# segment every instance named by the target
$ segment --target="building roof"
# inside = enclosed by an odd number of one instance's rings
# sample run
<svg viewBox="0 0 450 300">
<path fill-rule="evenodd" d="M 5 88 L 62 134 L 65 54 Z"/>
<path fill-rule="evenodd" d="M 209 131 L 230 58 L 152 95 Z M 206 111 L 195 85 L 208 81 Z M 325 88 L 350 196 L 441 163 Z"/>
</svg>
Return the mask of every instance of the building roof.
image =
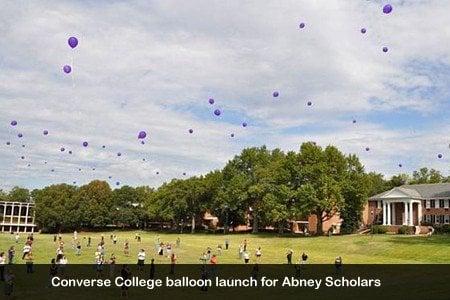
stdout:
<svg viewBox="0 0 450 300">
<path fill-rule="evenodd" d="M 423 184 L 403 185 L 399 187 L 396 187 L 390 190 L 371 197 L 368 199 L 374 200 L 376 199 L 391 198 L 395 195 L 399 196 L 404 195 L 404 197 L 417 198 L 423 199 L 442 198 L 450 198 L 450 183 L 440 183 L 436 184 Z"/>
</svg>

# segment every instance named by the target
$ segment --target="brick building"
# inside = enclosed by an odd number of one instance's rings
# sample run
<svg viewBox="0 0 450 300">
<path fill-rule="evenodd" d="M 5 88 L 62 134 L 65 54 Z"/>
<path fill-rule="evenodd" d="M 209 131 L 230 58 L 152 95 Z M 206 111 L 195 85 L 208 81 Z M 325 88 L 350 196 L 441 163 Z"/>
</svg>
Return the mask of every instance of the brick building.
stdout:
<svg viewBox="0 0 450 300">
<path fill-rule="evenodd" d="M 370 197 L 363 211 L 363 222 L 365 225 L 378 224 L 393 226 L 400 226 L 404 225 L 413 226 L 421 225 L 425 223 L 438 224 L 450 224 L 450 183 L 442 183 L 440 184 L 426 184 L 404 185 L 390 190 L 374 196 Z"/>
</svg>

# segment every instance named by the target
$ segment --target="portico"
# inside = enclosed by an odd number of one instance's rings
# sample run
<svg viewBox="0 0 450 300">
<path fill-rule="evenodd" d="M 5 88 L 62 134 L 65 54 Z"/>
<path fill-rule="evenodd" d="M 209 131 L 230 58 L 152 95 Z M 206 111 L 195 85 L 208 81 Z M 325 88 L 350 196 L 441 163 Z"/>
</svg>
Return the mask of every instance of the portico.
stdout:
<svg viewBox="0 0 450 300">
<path fill-rule="evenodd" d="M 378 200 L 381 202 L 383 217 L 382 216 L 383 225 L 405 225 L 412 226 L 419 225 L 419 221 L 422 218 L 421 213 L 422 209 L 422 205 L 420 200 L 408 199 L 401 199 L 403 198 L 396 199 L 388 199 Z"/>
</svg>

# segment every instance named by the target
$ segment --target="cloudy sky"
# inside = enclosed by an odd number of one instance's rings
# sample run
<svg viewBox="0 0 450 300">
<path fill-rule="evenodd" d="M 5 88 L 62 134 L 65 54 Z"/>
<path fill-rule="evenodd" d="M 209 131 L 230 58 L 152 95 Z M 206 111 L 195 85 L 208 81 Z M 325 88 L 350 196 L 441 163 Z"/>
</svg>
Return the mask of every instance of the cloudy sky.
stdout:
<svg viewBox="0 0 450 300">
<path fill-rule="evenodd" d="M 0 188 L 9 189 L 16 184 L 32 188 L 60 182 L 83 184 L 95 178 L 105 179 L 112 183 L 157 186 L 170 178 L 197 175 L 222 166 L 244 147 L 266 145 L 270 148 L 297 150 L 302 142 L 312 140 L 324 146 L 334 144 L 347 153 L 357 153 L 367 169 L 389 175 L 412 171 L 422 166 L 433 167 L 450 176 L 450 1 L 391 1 L 394 10 L 388 15 L 382 13 L 383 1 L 310 0 L 306 1 L 76 1 L 1 1 L 0 22 Z M 148 133 L 145 145 L 139 143 L 136 136 L 141 129 Z M 74 50 L 66 42 L 70 36 L 76 36 L 80 42 Z M 67 64 L 72 66 L 72 74 L 65 74 L 61 68 Z M 216 109 L 223 111 L 219 118 L 212 113 Z M 215 105 L 208 104 L 208 98 L 214 98 Z M 83 140 L 90 142 L 87 148 L 82 147 Z M 274 91 L 280 92 L 276 99 L 271 95 Z M 12 120 L 17 120 L 18 126 L 10 126 Z M 299 23 L 307 25 L 300 30 Z"/>
</svg>

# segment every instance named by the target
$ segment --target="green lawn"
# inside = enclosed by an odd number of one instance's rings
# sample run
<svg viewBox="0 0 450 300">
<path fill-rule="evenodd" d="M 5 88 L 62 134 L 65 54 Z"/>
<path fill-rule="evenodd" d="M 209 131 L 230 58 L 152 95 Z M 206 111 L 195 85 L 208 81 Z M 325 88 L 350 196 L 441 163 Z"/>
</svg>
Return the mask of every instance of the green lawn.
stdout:
<svg viewBox="0 0 450 300">
<path fill-rule="evenodd" d="M 150 232 L 140 232 L 142 240 L 139 244 L 134 238 L 136 232 L 132 231 L 121 232 L 117 231 L 118 242 L 115 246 L 110 239 L 111 232 L 104 232 L 106 244 L 106 258 L 113 252 L 117 258 L 117 263 L 136 263 L 138 249 L 143 248 L 147 253 L 147 262 L 151 257 L 155 257 L 157 263 L 169 263 L 168 258 L 155 255 L 155 242 L 158 235 L 161 241 L 174 243 L 179 236 L 181 240 L 180 248 L 174 247 L 179 263 L 198 263 L 201 255 L 209 245 L 215 254 L 218 244 L 224 244 L 225 236 L 230 240 L 230 249 L 219 256 L 218 263 L 243 263 L 238 257 L 238 247 L 240 242 L 247 239 L 252 261 L 254 262 L 254 254 L 257 247 L 262 247 L 262 256 L 261 263 L 273 263 L 277 264 L 286 262 L 285 254 L 288 248 L 294 249 L 294 262 L 298 261 L 300 255 L 304 250 L 309 256 L 309 263 L 333 263 L 336 256 L 343 256 L 343 263 L 396 263 L 450 263 L 450 236 L 442 235 L 436 235 L 432 237 L 391 235 L 351 235 L 327 237 L 308 237 L 280 236 L 272 234 L 233 234 L 226 236 L 220 234 L 173 234 Z M 82 243 L 82 255 L 77 257 L 71 246 L 72 240 L 72 234 L 64 234 L 65 250 L 69 263 L 94 263 L 94 253 L 96 249 L 96 245 L 100 240 L 101 233 L 82 232 L 78 234 L 78 238 Z M 55 256 L 56 246 L 53 240 L 53 235 L 43 234 L 35 234 L 35 241 L 33 245 L 33 251 L 36 263 L 49 263 L 51 258 Z M 25 235 L 21 235 L 20 241 L 17 245 L 12 234 L 0 234 L 0 251 L 6 251 L 10 246 L 15 245 L 16 249 L 16 263 L 23 263 L 21 256 Z M 130 256 L 126 257 L 123 252 L 123 243 L 127 238 L 130 242 Z M 92 247 L 86 247 L 86 238 L 92 236 Z"/>
</svg>

